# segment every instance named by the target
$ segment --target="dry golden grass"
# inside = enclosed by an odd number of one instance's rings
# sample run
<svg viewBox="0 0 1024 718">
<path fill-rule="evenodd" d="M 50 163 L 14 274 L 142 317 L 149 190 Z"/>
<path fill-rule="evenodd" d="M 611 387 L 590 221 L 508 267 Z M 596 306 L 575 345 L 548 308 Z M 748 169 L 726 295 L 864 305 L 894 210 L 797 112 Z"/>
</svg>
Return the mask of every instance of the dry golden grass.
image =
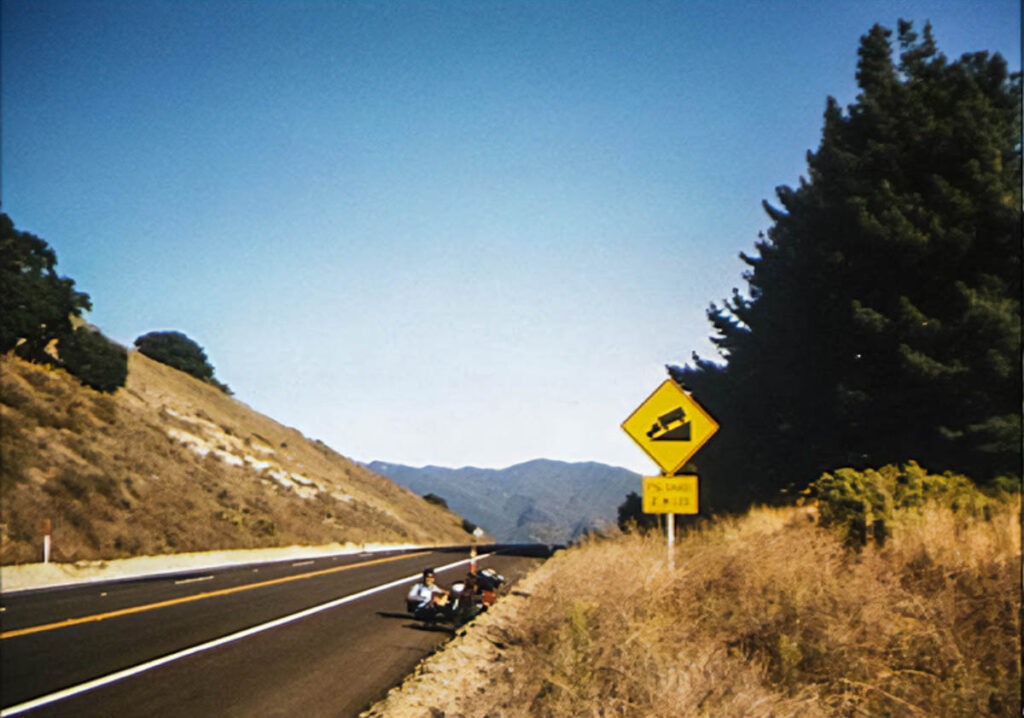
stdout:
<svg viewBox="0 0 1024 718">
<path fill-rule="evenodd" d="M 456 543 L 468 540 L 458 517 L 427 502 L 291 428 L 280 425 L 211 386 L 131 351 L 127 385 L 112 395 L 98 394 L 63 371 L 25 362 L 9 354 L 0 358 L 0 564 L 40 561 L 43 520 L 53 519 L 53 559 L 65 562 L 211 550 L 344 543 Z"/>
<path fill-rule="evenodd" d="M 437 691 L 433 698 L 420 678 L 417 703 L 404 702 L 398 692 L 372 715 L 427 715 L 425 704 L 450 716 L 1011 716 L 1020 711 L 1020 499 L 997 505 L 989 521 L 970 519 L 938 507 L 900 514 L 885 548 L 868 547 L 858 553 L 845 547 L 841 536 L 813 524 L 795 509 L 756 509 L 743 518 L 722 520 L 689 532 L 678 541 L 675 570 L 668 569 L 664 537 L 632 535 L 593 540 L 557 555 L 521 585 L 529 597 L 511 597 L 472 627 L 467 638 L 490 648 L 476 665 L 463 667 L 477 678 L 454 694 Z"/>
</svg>

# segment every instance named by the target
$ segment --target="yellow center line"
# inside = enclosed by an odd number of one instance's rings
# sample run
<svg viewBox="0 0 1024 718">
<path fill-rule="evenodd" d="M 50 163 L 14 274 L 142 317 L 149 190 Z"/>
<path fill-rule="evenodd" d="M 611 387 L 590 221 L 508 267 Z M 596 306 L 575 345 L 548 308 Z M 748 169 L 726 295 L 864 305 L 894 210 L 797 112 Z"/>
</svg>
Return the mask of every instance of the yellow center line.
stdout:
<svg viewBox="0 0 1024 718">
<path fill-rule="evenodd" d="M 212 591 L 123 609 L 45 624 L 7 631 L 0 633 L 0 640 L 77 625 L 82 623 L 99 621 L 204 599 L 227 595 L 243 591 L 310 578 L 357 568 L 409 558 L 418 554 L 406 554 L 336 567 L 239 586 Z"/>
</svg>

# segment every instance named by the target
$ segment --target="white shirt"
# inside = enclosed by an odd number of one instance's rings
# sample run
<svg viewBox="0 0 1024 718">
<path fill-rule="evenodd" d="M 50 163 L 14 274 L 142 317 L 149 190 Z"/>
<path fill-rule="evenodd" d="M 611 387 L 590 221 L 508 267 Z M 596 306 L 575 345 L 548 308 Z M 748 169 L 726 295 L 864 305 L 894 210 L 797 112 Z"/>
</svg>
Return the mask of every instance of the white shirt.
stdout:
<svg viewBox="0 0 1024 718">
<path fill-rule="evenodd" d="M 423 583 L 418 583 L 413 586 L 408 595 L 408 600 L 413 601 L 418 601 L 422 607 L 429 603 L 435 594 L 443 594 L 447 592 L 435 583 L 429 586 Z"/>
</svg>

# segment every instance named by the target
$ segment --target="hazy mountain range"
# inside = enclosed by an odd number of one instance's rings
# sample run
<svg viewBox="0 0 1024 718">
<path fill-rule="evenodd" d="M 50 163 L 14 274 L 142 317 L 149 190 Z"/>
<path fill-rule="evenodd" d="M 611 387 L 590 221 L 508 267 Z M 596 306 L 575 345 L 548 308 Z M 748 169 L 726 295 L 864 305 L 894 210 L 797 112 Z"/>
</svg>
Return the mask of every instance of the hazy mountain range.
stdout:
<svg viewBox="0 0 1024 718">
<path fill-rule="evenodd" d="M 618 508 L 630 491 L 640 492 L 641 476 L 626 469 L 593 462 L 575 463 L 538 459 L 499 470 L 467 467 L 457 469 L 432 466 L 418 468 L 378 461 L 369 462 L 367 468 L 421 495 L 434 494 L 444 499 L 452 510 L 481 527 L 500 541 L 565 543 L 588 529 L 615 523 Z"/>
</svg>

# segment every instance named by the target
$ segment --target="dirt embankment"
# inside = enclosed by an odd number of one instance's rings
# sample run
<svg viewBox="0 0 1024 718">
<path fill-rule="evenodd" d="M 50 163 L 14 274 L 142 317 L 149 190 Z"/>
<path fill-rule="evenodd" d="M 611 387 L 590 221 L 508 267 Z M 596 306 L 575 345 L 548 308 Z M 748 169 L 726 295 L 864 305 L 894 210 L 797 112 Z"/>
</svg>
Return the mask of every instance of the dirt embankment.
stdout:
<svg viewBox="0 0 1024 718">
<path fill-rule="evenodd" d="M 463 543 L 470 539 L 457 516 L 372 473 L 323 444 L 270 419 L 211 386 L 131 351 L 127 384 L 111 396 L 88 389 L 65 372 L 22 361 L 10 354 L 0 357 L 0 564 L 41 561 L 44 522 L 52 523 L 52 559 L 59 562 L 90 561 L 200 551 L 309 545 L 382 543 L 411 544 Z"/>
</svg>

